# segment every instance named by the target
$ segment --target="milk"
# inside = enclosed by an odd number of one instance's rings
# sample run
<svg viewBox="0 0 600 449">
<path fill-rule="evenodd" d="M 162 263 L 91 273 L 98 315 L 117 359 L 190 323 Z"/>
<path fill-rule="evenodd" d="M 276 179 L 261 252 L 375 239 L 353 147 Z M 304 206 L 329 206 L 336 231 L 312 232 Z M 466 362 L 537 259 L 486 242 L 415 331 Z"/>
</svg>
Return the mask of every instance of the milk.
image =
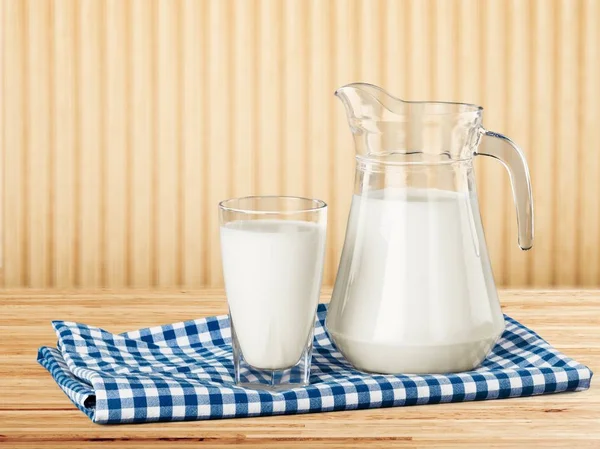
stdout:
<svg viewBox="0 0 600 449">
<path fill-rule="evenodd" d="M 240 348 L 246 362 L 255 368 L 274 370 L 290 368 L 298 362 L 311 339 L 321 282 L 325 244 L 325 224 L 297 221 L 275 220 L 248 220 L 230 222 L 221 227 L 220 233 L 225 284 L 231 319 Z"/>
<path fill-rule="evenodd" d="M 433 189 L 401 188 L 387 188 L 353 196 L 345 244 L 327 321 L 328 331 L 343 354 L 353 365 L 362 370 L 383 373 L 433 373 L 467 370 L 479 365 L 505 327 L 497 298 L 484 238 L 476 197 L 467 193 Z"/>
</svg>

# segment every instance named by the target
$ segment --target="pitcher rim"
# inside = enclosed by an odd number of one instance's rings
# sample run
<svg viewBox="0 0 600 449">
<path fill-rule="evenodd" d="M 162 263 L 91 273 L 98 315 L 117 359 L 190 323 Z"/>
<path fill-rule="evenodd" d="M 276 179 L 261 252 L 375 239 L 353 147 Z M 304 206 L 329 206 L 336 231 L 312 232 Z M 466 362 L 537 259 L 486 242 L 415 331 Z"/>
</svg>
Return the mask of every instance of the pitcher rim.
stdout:
<svg viewBox="0 0 600 449">
<path fill-rule="evenodd" d="M 371 83 L 361 82 L 353 82 L 340 87 L 333 94 L 339 98 L 343 98 L 339 93 L 345 88 L 359 88 L 363 86 L 375 89 L 381 92 L 390 98 L 401 103 L 410 104 L 454 106 L 461 106 L 469 109 L 462 111 L 436 112 L 428 112 L 427 115 L 458 115 L 478 113 L 482 113 L 484 109 L 482 106 L 473 103 L 446 101 L 412 100 L 404 100 L 392 94 L 380 87 Z M 386 109 L 390 110 L 386 105 L 381 102 L 378 98 L 374 98 L 374 100 Z"/>
</svg>

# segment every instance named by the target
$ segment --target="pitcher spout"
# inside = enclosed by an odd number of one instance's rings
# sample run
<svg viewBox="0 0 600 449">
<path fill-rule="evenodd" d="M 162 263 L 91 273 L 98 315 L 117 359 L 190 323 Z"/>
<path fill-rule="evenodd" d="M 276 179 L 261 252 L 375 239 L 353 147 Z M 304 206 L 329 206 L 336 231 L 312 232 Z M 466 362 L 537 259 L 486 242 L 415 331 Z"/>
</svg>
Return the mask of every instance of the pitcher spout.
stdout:
<svg viewBox="0 0 600 449">
<path fill-rule="evenodd" d="M 375 122 L 401 120 L 402 116 L 406 114 L 406 102 L 393 96 L 381 88 L 371 84 L 365 83 L 351 83 L 336 90 L 335 94 L 342 102 L 345 108 L 349 124 L 354 131 L 354 126 L 369 128 L 369 121 Z"/>
</svg>

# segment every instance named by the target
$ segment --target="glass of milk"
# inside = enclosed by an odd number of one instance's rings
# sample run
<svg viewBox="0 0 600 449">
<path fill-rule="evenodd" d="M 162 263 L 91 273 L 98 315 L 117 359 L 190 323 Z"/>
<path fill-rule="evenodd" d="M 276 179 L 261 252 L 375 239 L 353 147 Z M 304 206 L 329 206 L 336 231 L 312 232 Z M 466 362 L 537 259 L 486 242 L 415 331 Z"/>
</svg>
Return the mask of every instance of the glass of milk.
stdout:
<svg viewBox="0 0 600 449">
<path fill-rule="evenodd" d="M 323 201 L 297 197 L 275 196 L 255 196 L 227 200 L 220 203 L 220 235 L 224 277 L 232 334 L 233 358 L 236 384 L 249 388 L 273 390 L 277 391 L 307 385 L 309 381 L 313 334 L 316 310 L 319 299 L 324 260 L 327 217 L 327 206 Z"/>
</svg>

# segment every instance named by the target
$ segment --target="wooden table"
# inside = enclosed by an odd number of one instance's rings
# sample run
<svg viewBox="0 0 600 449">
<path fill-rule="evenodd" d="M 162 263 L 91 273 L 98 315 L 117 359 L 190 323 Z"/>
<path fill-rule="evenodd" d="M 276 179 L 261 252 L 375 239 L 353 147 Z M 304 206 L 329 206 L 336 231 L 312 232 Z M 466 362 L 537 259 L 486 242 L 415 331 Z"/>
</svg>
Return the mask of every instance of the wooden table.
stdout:
<svg viewBox="0 0 600 449">
<path fill-rule="evenodd" d="M 290 416 L 187 422 L 105 426 L 94 424 L 73 406 L 44 369 L 35 362 L 38 346 L 55 344 L 56 338 L 49 323 L 53 319 L 80 321 L 116 332 L 226 312 L 223 291 L 74 291 L 4 291 L 0 295 L 0 447 L 78 448 L 85 446 L 103 446 L 133 448 L 183 446 L 221 447 L 233 443 L 240 443 L 248 447 L 345 447 L 370 445 L 383 448 L 395 446 L 422 447 L 522 447 L 536 445 L 547 447 L 600 447 L 600 389 L 595 385 L 588 391 L 515 399 Z M 504 311 L 537 331 L 559 349 L 600 373 L 600 291 L 506 291 L 501 293 Z"/>
</svg>

